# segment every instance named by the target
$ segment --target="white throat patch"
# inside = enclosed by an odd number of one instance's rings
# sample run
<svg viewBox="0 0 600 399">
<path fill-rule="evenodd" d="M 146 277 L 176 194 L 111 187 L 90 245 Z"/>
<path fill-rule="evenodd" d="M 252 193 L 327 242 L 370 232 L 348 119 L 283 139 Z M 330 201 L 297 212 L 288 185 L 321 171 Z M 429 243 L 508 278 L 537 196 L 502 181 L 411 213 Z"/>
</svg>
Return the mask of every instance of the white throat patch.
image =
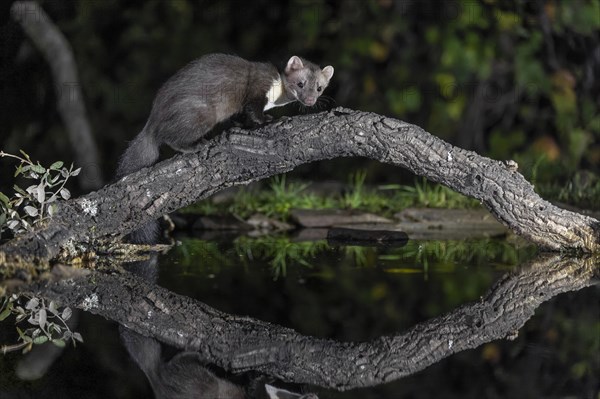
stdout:
<svg viewBox="0 0 600 399">
<path fill-rule="evenodd" d="M 276 103 L 282 97 L 283 91 L 283 83 L 280 76 L 278 78 L 273 81 L 272 85 L 267 92 L 266 95 L 268 101 L 264 108 L 264 111 L 275 107 L 284 105 L 286 103 Z"/>
</svg>

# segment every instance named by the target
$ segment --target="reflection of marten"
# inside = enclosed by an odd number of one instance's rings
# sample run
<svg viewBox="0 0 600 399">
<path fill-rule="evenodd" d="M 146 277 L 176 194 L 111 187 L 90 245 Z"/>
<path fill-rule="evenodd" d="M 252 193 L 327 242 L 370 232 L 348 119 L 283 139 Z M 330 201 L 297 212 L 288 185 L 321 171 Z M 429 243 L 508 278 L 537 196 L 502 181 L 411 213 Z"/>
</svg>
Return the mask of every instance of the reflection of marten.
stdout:
<svg viewBox="0 0 600 399">
<path fill-rule="evenodd" d="M 265 110 L 295 101 L 299 101 L 306 106 L 313 106 L 328 84 L 335 70 L 330 65 L 322 69 L 313 63 L 296 56 L 291 57 L 282 74 L 271 64 L 250 62 L 235 56 L 220 54 L 210 54 L 193 61 L 174 75 L 161 87 L 154 100 L 151 113 L 144 128 L 133 140 L 120 159 L 116 175 L 119 178 L 155 163 L 158 159 L 160 145 L 165 144 L 178 151 L 185 152 L 195 152 L 202 143 L 202 138 L 218 123 L 240 113 L 244 114 L 249 122 L 255 125 L 264 124 L 269 118 L 264 114 Z"/>
<path fill-rule="evenodd" d="M 195 352 L 181 352 L 167 362 L 163 362 L 161 346 L 155 339 L 143 336 L 121 326 L 120 332 L 121 338 L 130 355 L 146 375 L 157 399 L 250 399 L 243 388 L 215 375 L 206 368 L 199 354 Z M 319 399 L 315 394 L 297 394 L 265 384 L 251 397 L 274 399 Z"/>
</svg>

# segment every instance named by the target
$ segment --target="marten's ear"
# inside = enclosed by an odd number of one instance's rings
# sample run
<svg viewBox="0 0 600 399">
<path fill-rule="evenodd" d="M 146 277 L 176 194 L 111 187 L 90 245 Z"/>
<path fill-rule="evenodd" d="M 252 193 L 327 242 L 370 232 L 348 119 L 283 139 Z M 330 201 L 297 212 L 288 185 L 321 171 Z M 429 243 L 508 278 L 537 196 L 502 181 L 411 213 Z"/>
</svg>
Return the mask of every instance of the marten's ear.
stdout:
<svg viewBox="0 0 600 399">
<path fill-rule="evenodd" d="M 302 396 L 301 395 L 293 393 L 289 391 L 277 388 L 272 386 L 268 384 L 265 384 L 265 389 L 267 393 L 269 399 L 294 399 L 299 398 Z"/>
<path fill-rule="evenodd" d="M 297 56 L 292 56 L 288 61 L 285 71 L 287 73 L 304 68 L 304 66 L 301 59 Z"/>
<path fill-rule="evenodd" d="M 327 79 L 329 81 L 331 79 L 334 73 L 334 68 L 331 66 L 327 66 L 322 69 L 323 76 L 324 75 Z"/>
</svg>

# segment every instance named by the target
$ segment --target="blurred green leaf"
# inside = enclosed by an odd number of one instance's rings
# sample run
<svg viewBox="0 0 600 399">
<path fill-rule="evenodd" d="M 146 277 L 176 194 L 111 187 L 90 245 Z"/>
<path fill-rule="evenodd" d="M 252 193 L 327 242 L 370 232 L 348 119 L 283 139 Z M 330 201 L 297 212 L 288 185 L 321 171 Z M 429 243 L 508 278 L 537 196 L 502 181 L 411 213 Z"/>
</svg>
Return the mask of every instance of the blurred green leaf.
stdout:
<svg viewBox="0 0 600 399">
<path fill-rule="evenodd" d="M 54 162 L 50 167 L 50 169 L 55 170 L 57 170 L 63 167 L 64 163 L 61 161 L 56 161 L 58 162 Z"/>
</svg>

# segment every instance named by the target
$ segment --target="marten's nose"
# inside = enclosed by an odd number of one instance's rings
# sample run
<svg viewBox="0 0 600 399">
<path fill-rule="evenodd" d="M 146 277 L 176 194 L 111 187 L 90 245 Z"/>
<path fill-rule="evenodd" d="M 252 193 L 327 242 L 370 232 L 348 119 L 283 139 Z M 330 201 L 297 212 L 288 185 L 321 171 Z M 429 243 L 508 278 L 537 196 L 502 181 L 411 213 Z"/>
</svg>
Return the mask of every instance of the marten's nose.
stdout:
<svg viewBox="0 0 600 399">
<path fill-rule="evenodd" d="M 310 106 L 314 105 L 316 102 L 316 97 L 307 97 L 304 102 L 306 104 L 304 105 Z"/>
</svg>

